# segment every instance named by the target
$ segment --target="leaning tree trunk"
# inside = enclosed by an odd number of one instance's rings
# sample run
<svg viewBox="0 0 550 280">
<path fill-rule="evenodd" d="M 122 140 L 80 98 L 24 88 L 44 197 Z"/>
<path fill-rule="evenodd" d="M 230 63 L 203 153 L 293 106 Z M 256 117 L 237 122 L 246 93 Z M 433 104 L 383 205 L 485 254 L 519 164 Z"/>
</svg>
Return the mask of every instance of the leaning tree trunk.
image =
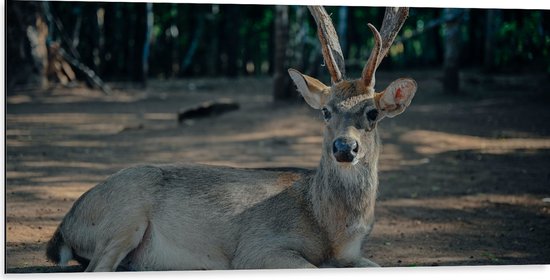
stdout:
<svg viewBox="0 0 550 280">
<path fill-rule="evenodd" d="M 287 73 L 287 65 L 286 61 L 287 55 L 286 55 L 289 38 L 289 19 L 288 14 L 289 6 L 279 5 L 275 7 L 276 12 L 275 21 L 275 43 L 274 66 L 273 96 L 275 101 L 289 100 L 293 96 L 290 87 L 290 79 Z"/>
<path fill-rule="evenodd" d="M 40 2 L 29 2 L 7 1 L 7 34 L 9 39 L 6 40 L 7 60 L 7 85 L 9 89 L 13 88 L 15 85 L 20 84 L 43 87 L 48 86 L 47 73 L 48 62 L 47 39 L 49 30 Z"/>
<path fill-rule="evenodd" d="M 460 25 L 461 17 L 457 15 L 461 14 L 461 9 L 454 9 L 446 8 L 443 13 L 443 16 L 448 19 L 445 28 L 445 33 L 444 37 L 445 41 L 444 66 L 443 64 L 444 71 L 443 84 L 445 92 L 455 94 L 459 92 L 459 64 L 461 44 L 460 37 Z"/>
</svg>

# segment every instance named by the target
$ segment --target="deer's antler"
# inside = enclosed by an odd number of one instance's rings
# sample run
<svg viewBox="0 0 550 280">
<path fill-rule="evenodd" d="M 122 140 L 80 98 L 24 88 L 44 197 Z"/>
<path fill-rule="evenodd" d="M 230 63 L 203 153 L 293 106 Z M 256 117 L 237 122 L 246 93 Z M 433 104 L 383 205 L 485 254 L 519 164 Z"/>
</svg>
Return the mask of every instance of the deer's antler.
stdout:
<svg viewBox="0 0 550 280">
<path fill-rule="evenodd" d="M 370 56 L 362 72 L 362 79 L 366 87 L 373 89 L 375 84 L 375 72 L 381 62 L 389 50 L 392 44 L 408 15 L 409 8 L 403 7 L 390 7 L 386 8 L 381 30 L 381 34 L 373 25 L 368 24 L 375 38 L 375 44 Z"/>
<path fill-rule="evenodd" d="M 331 76 L 332 82 L 335 83 L 340 82 L 343 78 L 345 74 L 345 66 L 344 59 L 337 34 L 330 18 L 330 17 L 322 6 L 308 6 L 308 8 L 315 20 L 318 28 L 318 36 L 321 43 L 324 60 Z"/>
<path fill-rule="evenodd" d="M 390 7 L 386 8 L 381 30 L 381 34 L 372 24 L 368 24 L 375 38 L 375 44 L 370 56 L 363 70 L 361 79 L 366 87 L 373 89 L 375 84 L 375 72 L 382 60 L 389 50 L 392 44 L 408 15 L 409 8 L 403 7 Z M 345 69 L 344 59 L 336 31 L 328 14 L 322 6 L 307 6 L 316 21 L 318 29 L 318 36 L 321 43 L 324 60 L 330 74 L 333 83 L 339 82 L 344 79 Z"/>
</svg>

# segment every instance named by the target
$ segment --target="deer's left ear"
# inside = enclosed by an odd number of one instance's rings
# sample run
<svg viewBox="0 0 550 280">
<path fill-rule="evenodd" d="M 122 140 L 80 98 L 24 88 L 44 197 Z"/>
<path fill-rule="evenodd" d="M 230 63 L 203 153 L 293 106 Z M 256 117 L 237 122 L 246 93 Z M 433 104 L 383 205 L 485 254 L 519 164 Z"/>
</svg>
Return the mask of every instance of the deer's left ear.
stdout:
<svg viewBox="0 0 550 280">
<path fill-rule="evenodd" d="M 417 83 L 413 79 L 407 78 L 402 78 L 394 81 L 381 93 L 375 95 L 376 105 L 380 111 L 381 110 L 384 115 L 391 118 L 403 112 L 410 104 L 412 100 L 417 89 Z"/>
</svg>

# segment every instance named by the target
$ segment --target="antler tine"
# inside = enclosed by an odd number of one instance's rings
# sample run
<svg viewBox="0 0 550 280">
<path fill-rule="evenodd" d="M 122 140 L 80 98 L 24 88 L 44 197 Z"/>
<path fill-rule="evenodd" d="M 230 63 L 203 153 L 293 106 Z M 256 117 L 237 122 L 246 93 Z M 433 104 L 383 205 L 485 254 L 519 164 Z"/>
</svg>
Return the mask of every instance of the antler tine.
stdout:
<svg viewBox="0 0 550 280">
<path fill-rule="evenodd" d="M 362 79 L 365 85 L 369 88 L 373 89 L 375 84 L 375 73 L 379 65 L 389 50 L 394 40 L 408 15 L 409 8 L 400 7 L 396 8 L 388 7 L 385 11 L 384 19 L 382 24 L 381 33 L 379 33 L 373 25 L 369 24 L 368 25 L 372 32 L 375 38 L 375 44 L 368 60 L 363 70 Z"/>
<path fill-rule="evenodd" d="M 409 13 L 409 7 L 386 7 L 385 13 L 382 25 L 380 32 L 382 40 L 382 50 L 379 56 L 377 67 L 385 56 L 389 50 L 392 44 L 403 25 Z"/>
<path fill-rule="evenodd" d="M 373 34 L 375 39 L 375 43 L 372 50 L 368 60 L 363 70 L 362 74 L 362 78 L 364 85 L 368 88 L 374 88 L 375 80 L 375 72 L 379 63 L 381 59 L 380 55 L 382 50 L 382 41 L 381 36 L 377 29 L 373 25 L 369 23 L 368 26 L 371 30 Z"/>
<path fill-rule="evenodd" d="M 322 6 L 307 6 L 310 12 L 314 18 L 318 28 L 318 36 L 322 47 L 322 51 L 325 63 L 331 76 L 332 83 L 336 83 L 342 81 L 345 74 L 345 66 L 344 59 L 336 31 L 333 25 L 330 17 Z"/>
</svg>

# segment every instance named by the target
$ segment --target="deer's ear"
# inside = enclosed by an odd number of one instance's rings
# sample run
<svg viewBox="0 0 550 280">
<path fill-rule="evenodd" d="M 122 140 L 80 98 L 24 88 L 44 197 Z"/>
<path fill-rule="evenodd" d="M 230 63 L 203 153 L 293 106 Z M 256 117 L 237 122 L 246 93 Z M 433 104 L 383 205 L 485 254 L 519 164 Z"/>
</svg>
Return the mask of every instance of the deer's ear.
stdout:
<svg viewBox="0 0 550 280">
<path fill-rule="evenodd" d="M 303 74 L 296 70 L 291 68 L 292 69 L 288 69 L 288 73 L 297 87 L 298 90 L 308 104 L 315 109 L 321 109 L 325 105 L 328 100 L 329 92 L 329 87 L 324 84 L 318 80 L 312 77 Z"/>
<path fill-rule="evenodd" d="M 375 96 L 376 104 L 379 110 L 383 112 L 385 116 L 392 117 L 398 115 L 404 111 L 410 104 L 412 100 L 417 89 L 417 83 L 413 79 L 405 78 L 394 80 L 382 93 Z"/>
</svg>

